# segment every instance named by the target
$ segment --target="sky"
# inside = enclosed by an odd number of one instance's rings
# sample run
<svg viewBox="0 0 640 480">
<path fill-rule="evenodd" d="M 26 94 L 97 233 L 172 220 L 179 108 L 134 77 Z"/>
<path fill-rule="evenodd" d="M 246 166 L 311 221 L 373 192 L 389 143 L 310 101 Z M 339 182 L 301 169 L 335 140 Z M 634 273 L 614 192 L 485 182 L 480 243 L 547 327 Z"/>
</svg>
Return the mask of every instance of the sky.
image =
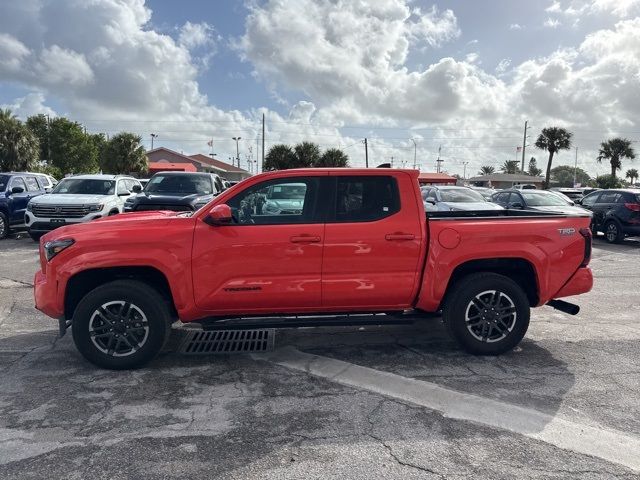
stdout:
<svg viewBox="0 0 640 480">
<path fill-rule="evenodd" d="M 547 155 L 532 145 L 543 126 L 562 126 L 573 132 L 579 166 L 594 175 L 610 171 L 595 161 L 600 142 L 616 135 L 640 141 L 640 0 L 455 0 L 436 3 L 424 0 L 282 0 L 209 1 L 183 0 L 23 0 L 0 2 L 0 105 L 23 118 L 38 113 L 65 116 L 84 124 L 89 131 L 111 135 L 124 130 L 140 134 L 147 149 L 155 132 L 155 144 L 186 153 L 212 153 L 225 162 L 236 154 L 235 137 L 242 137 L 238 144 L 242 168 L 259 169 L 261 122 L 264 113 L 266 149 L 277 143 L 317 142 L 323 148 L 341 147 L 349 156 L 351 166 L 365 166 L 363 138 L 368 138 L 370 166 L 392 161 L 395 167 L 413 167 L 414 161 L 422 171 L 435 171 L 439 151 L 444 171 L 470 177 L 483 165 L 499 166 L 507 159 L 521 158 L 524 121 L 529 123 L 526 158 L 535 157 L 540 168 L 546 165 Z M 574 165 L 576 150 L 561 152 L 553 164 Z"/>
</svg>

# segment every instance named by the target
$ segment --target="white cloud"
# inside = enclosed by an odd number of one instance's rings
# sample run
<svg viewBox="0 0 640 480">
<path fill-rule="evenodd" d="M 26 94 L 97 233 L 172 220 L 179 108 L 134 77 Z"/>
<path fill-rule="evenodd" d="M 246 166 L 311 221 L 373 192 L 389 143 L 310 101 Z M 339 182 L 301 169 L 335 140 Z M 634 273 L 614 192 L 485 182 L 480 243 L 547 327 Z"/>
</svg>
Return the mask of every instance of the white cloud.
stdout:
<svg viewBox="0 0 640 480">
<path fill-rule="evenodd" d="M 479 58 L 479 54 L 476 52 L 471 52 L 465 56 L 465 61 L 469 63 L 481 63 L 477 61 L 480 59 Z"/>
<path fill-rule="evenodd" d="M 567 15 L 576 17 L 586 15 L 595 15 L 603 13 L 609 13 L 622 18 L 628 17 L 640 13 L 640 0 L 553 0 L 549 7 L 545 10 L 550 13 Z"/>
<path fill-rule="evenodd" d="M 16 72 L 21 68 L 23 60 L 30 54 L 30 50 L 21 42 L 13 36 L 4 33 L 0 33 L 0 73 L 5 72 Z"/>
<path fill-rule="evenodd" d="M 524 27 L 517 23 L 511 23 L 509 27 L 510 30 L 519 30 L 524 29 L 522 28 Z"/>
<path fill-rule="evenodd" d="M 499 76 L 503 74 L 507 71 L 511 64 L 511 59 L 506 58 L 501 60 L 498 64 L 495 69 L 496 74 Z"/>
<path fill-rule="evenodd" d="M 547 18 L 543 25 L 548 28 L 556 28 L 560 26 L 562 24 L 561 23 L 559 20 L 550 18 Z"/>
<path fill-rule="evenodd" d="M 54 110 L 44 104 L 45 100 L 44 95 L 40 92 L 32 92 L 23 97 L 15 99 L 12 103 L 0 105 L 0 108 L 9 109 L 17 116 L 22 119 L 25 119 L 30 116 L 40 114 L 50 115 L 52 117 L 57 115 Z"/>
<path fill-rule="evenodd" d="M 213 27 L 206 22 L 198 23 L 192 23 L 188 21 L 180 28 L 179 41 L 178 39 L 179 44 L 189 49 L 206 46 L 211 46 L 214 42 L 214 35 L 215 31 Z"/>
</svg>

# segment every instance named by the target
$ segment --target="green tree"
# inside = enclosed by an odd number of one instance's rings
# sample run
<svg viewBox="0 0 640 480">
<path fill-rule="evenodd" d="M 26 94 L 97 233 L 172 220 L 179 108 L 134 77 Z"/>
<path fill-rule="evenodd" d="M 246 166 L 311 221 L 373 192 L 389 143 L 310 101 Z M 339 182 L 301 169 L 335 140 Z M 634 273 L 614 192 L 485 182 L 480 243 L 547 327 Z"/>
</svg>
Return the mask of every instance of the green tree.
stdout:
<svg viewBox="0 0 640 480">
<path fill-rule="evenodd" d="M 611 176 L 615 178 L 616 176 L 616 171 L 622 169 L 622 159 L 635 159 L 635 153 L 630 140 L 622 138 L 613 138 L 601 143 L 601 147 L 597 159 L 598 163 L 604 160 L 609 160 L 611 167 Z"/>
<path fill-rule="evenodd" d="M 618 178 L 609 174 L 599 176 L 595 178 L 595 186 L 598 188 L 607 189 L 614 188 L 618 188 L 622 187 L 622 184 Z"/>
<path fill-rule="evenodd" d="M 588 173 L 583 169 L 567 165 L 561 165 L 551 169 L 551 184 L 560 187 L 574 187 L 574 172 L 575 174 L 575 182 L 584 186 L 590 183 L 591 179 Z"/>
<path fill-rule="evenodd" d="M 32 170 L 35 166 L 37 162 L 39 149 L 38 140 L 28 128 L 12 114 L 10 110 L 4 110 L 0 109 L 0 171 L 11 171 Z"/>
<path fill-rule="evenodd" d="M 341 150 L 337 148 L 330 148 L 332 149 L 327 149 L 313 166 L 318 167 L 348 167 L 348 156 Z"/>
<path fill-rule="evenodd" d="M 294 150 L 296 156 L 298 167 L 295 168 L 303 168 L 312 167 L 318 164 L 321 157 L 320 153 L 320 149 L 318 145 L 312 142 L 308 142 L 304 141 L 295 145 Z"/>
<path fill-rule="evenodd" d="M 480 170 L 478 172 L 479 175 L 490 175 L 494 173 L 495 173 L 495 168 L 492 166 L 484 165 L 486 166 L 481 166 Z"/>
<path fill-rule="evenodd" d="M 541 169 L 537 167 L 537 161 L 535 157 L 531 157 L 531 158 L 528 165 L 528 169 L 527 173 L 531 176 L 539 176 L 543 173 Z"/>
<path fill-rule="evenodd" d="M 548 190 L 550 182 L 552 164 L 554 155 L 561 150 L 566 150 L 571 148 L 571 139 L 573 134 L 564 128 L 558 127 L 548 127 L 543 129 L 535 143 L 536 147 L 542 150 L 546 150 L 549 154 L 544 185 Z"/>
<path fill-rule="evenodd" d="M 147 172 L 148 168 L 147 158 L 145 150 L 142 144 L 142 138 L 138 135 L 128 132 L 122 132 L 115 135 L 105 144 L 100 156 L 100 168 L 104 173 L 119 174 L 142 174 Z M 98 148 L 101 141 L 101 136 L 91 136 L 92 143 Z"/>
<path fill-rule="evenodd" d="M 501 167 L 501 168 L 502 173 L 511 174 L 515 174 L 519 172 L 519 168 L 520 162 L 516 160 L 506 160 Z"/>
<path fill-rule="evenodd" d="M 98 157 L 99 153 L 98 148 L 91 136 L 85 133 L 83 127 L 79 123 L 71 121 L 63 117 L 58 117 L 50 121 L 50 160 L 49 164 L 57 169 L 61 175 L 72 173 L 96 173 L 99 169 Z"/>
<path fill-rule="evenodd" d="M 289 169 L 298 167 L 296 155 L 290 146 L 283 144 L 277 144 L 270 148 L 265 158 L 264 165 L 264 170 L 268 171 Z"/>
<path fill-rule="evenodd" d="M 49 129 L 47 117 L 43 114 L 39 114 L 28 117 L 26 121 L 26 125 L 38 139 L 39 143 L 39 161 L 48 163 L 49 159 Z"/>
<path fill-rule="evenodd" d="M 629 169 L 626 171 L 625 178 L 629 178 L 631 182 L 631 184 L 635 184 L 635 180 L 637 180 L 639 175 L 638 172 L 638 170 L 634 168 L 635 169 Z"/>
</svg>

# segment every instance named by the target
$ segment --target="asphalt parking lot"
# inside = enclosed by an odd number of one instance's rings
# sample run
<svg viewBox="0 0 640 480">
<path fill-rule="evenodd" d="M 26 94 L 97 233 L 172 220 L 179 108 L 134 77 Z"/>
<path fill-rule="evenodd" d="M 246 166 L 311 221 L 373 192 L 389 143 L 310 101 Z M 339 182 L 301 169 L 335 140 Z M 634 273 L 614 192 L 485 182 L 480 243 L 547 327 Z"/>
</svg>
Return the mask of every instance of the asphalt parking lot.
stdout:
<svg viewBox="0 0 640 480">
<path fill-rule="evenodd" d="M 184 332 L 175 329 L 168 350 L 143 371 L 113 372 L 93 368 L 76 352 L 69 335 L 57 340 L 57 323 L 33 309 L 32 279 L 37 266 L 37 247 L 29 238 L 11 238 L 0 243 L 0 479 L 227 478 L 231 479 L 512 478 L 640 478 L 640 269 L 640 241 L 628 240 L 622 245 L 607 245 L 601 237 L 595 240 L 592 264 L 596 279 L 594 291 L 576 299 L 583 311 L 574 318 L 545 307 L 534 310 L 529 333 L 517 350 L 494 359 L 463 354 L 449 341 L 437 319 L 410 326 L 296 330 L 277 332 L 273 354 L 188 356 L 175 352 Z"/>
</svg>

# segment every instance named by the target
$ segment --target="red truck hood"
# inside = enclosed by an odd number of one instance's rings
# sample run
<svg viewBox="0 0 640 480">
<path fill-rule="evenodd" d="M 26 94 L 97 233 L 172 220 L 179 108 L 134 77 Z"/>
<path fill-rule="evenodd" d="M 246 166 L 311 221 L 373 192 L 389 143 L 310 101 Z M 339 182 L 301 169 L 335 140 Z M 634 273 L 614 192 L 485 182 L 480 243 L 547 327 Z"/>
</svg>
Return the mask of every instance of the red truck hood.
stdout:
<svg viewBox="0 0 640 480">
<path fill-rule="evenodd" d="M 139 212 L 127 213 L 110 216 L 84 223 L 68 225 L 49 232 L 43 238 L 44 241 L 77 235 L 99 235 L 104 232 L 117 230 L 121 229 L 140 228 L 151 223 L 167 223 L 177 216 L 184 217 L 185 212 L 162 211 L 149 211 L 147 212 Z"/>
</svg>

